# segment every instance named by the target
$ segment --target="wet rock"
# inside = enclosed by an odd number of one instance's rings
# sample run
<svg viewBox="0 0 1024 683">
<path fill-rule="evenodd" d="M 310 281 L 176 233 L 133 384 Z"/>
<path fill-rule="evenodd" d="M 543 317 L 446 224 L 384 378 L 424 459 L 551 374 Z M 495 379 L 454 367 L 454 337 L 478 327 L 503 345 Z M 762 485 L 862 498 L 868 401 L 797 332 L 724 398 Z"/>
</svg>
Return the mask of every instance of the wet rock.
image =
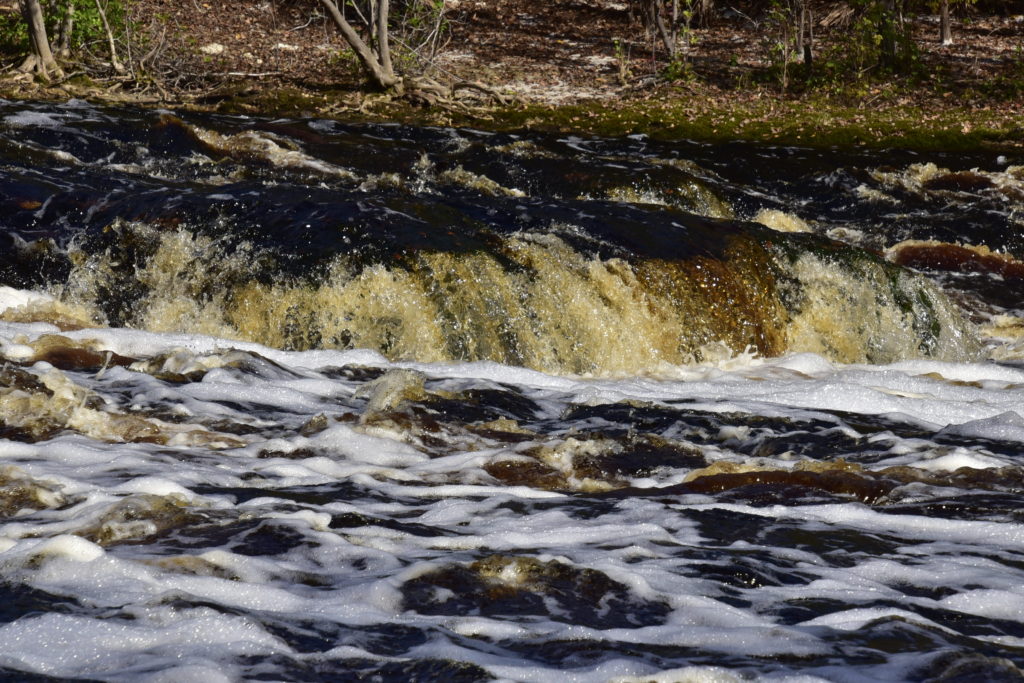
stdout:
<svg viewBox="0 0 1024 683">
<path fill-rule="evenodd" d="M 386 369 L 378 367 L 350 364 L 342 366 L 332 366 L 321 368 L 319 372 L 329 378 L 334 379 L 342 379 L 357 382 L 368 382 L 379 378 L 386 373 Z"/>
<path fill-rule="evenodd" d="M 832 463 L 801 463 L 801 467 L 792 470 L 764 469 L 722 462 L 691 474 L 681 490 L 697 493 L 714 494 L 746 487 L 791 487 L 798 490 L 807 489 L 852 497 L 865 503 L 871 504 L 879 502 L 897 486 L 895 482 L 865 473 L 857 466 L 840 461 Z"/>
<path fill-rule="evenodd" d="M 324 453 L 308 448 L 298 448 L 291 451 L 285 451 L 269 449 L 261 450 L 257 456 L 260 459 L 270 459 L 279 458 L 293 460 L 298 460 L 315 457 L 320 457 Z"/>
<path fill-rule="evenodd" d="M 468 565 L 452 564 L 407 581 L 402 588 L 405 607 L 424 614 L 451 615 L 521 616 L 525 615 L 544 616 L 553 620 L 599 628 L 635 628 L 663 623 L 671 609 L 666 603 L 634 596 L 627 587 L 597 570 L 580 568 L 554 560 L 545 561 L 530 557 L 491 555 Z"/>
<path fill-rule="evenodd" d="M 487 464 L 483 469 L 496 478 L 511 485 L 523 485 L 546 490 L 564 490 L 599 492 L 628 487 L 630 479 L 650 476 L 663 469 L 703 467 L 707 462 L 698 449 L 653 435 L 625 435 L 620 439 L 595 436 L 588 437 L 572 437 L 549 444 L 541 444 L 510 457 L 503 456 Z"/>
<path fill-rule="evenodd" d="M 160 496 L 149 494 L 136 494 L 119 501 L 106 512 L 90 527 L 79 532 L 80 535 L 102 546 L 144 542 L 159 534 L 196 522 L 200 519 L 199 515 L 189 507 L 188 502 L 179 496 Z"/>
<path fill-rule="evenodd" d="M 46 362 L 61 370 L 68 371 L 99 371 L 104 368 L 113 366 L 128 367 L 136 360 L 110 351 L 98 348 L 99 343 L 91 340 L 80 341 L 59 335 L 44 335 L 29 344 L 35 353 L 30 362 Z"/>
<path fill-rule="evenodd" d="M 225 567 L 204 558 L 192 555 L 177 555 L 179 556 L 163 557 L 150 559 L 142 558 L 136 561 L 173 573 L 192 576 L 211 577 L 233 581 L 239 581 L 243 579 L 237 573 Z"/>
<path fill-rule="evenodd" d="M 55 486 L 34 480 L 23 475 L 14 468 L 5 468 L 0 474 L 0 519 L 6 519 L 12 517 L 25 510 L 37 510 L 57 508 L 65 503 L 65 498 Z"/>
<path fill-rule="evenodd" d="M 563 474 L 531 457 L 521 456 L 492 461 L 484 466 L 485 471 L 499 481 L 510 486 L 526 486 L 532 488 L 544 490 L 570 490 L 571 486 Z"/>
<path fill-rule="evenodd" d="M 491 422 L 495 429 L 510 431 L 521 431 L 517 423 L 536 419 L 540 409 L 537 403 L 513 388 L 494 389 L 490 388 L 475 388 L 464 391 L 454 392 L 448 395 L 431 394 L 424 403 L 425 406 L 441 414 L 447 419 L 457 420 L 466 424 L 485 422 Z"/>
<path fill-rule="evenodd" d="M 971 652 L 949 652 L 939 655 L 919 679 L 939 683 L 983 683 L 998 683 L 1024 680 L 1024 671 L 1007 658 L 993 657 Z"/>
<path fill-rule="evenodd" d="M 930 191 L 944 191 L 968 193 L 976 193 L 996 186 L 991 178 L 983 174 L 972 171 L 963 171 L 942 174 L 930 178 L 923 183 L 923 189 Z"/>
<path fill-rule="evenodd" d="M 321 413 L 311 418 L 299 428 L 299 434 L 305 437 L 312 436 L 327 429 L 330 423 L 329 419 L 325 414 Z"/>
<path fill-rule="evenodd" d="M 933 472 L 905 466 L 893 466 L 880 471 L 879 475 L 905 483 L 918 482 L 934 486 L 951 487 L 968 490 L 976 489 L 1018 492 L 1024 492 L 1024 468 L 1011 466 L 987 468 L 962 467 L 950 472 Z"/>
<path fill-rule="evenodd" d="M 286 369 L 279 364 L 257 353 L 235 349 L 218 349 L 210 353 L 198 354 L 186 349 L 179 348 L 147 359 L 133 362 L 129 366 L 133 371 L 142 372 L 172 383 L 186 383 L 200 381 L 209 371 L 219 368 L 229 368 L 237 370 L 243 374 L 268 379 L 287 379 L 297 377 L 296 373 Z"/>
<path fill-rule="evenodd" d="M 517 443 L 535 439 L 539 436 L 531 431 L 523 428 L 514 420 L 501 418 L 483 423 L 466 425 L 466 429 L 475 434 L 494 441 Z"/>
<path fill-rule="evenodd" d="M 5 387 L 31 393 L 37 392 L 52 395 L 52 392 L 39 379 L 37 375 L 5 362 L 0 368 L 0 388 Z"/>
<path fill-rule="evenodd" d="M 962 245 L 942 242 L 909 240 L 895 245 L 887 250 L 887 257 L 898 265 L 925 270 L 988 273 L 1015 280 L 1024 280 L 1024 263 L 1011 255 L 991 251 L 987 246 Z"/>
<path fill-rule="evenodd" d="M 581 454 L 574 458 L 573 466 L 578 475 L 598 479 L 612 480 L 618 477 L 646 477 L 661 469 L 699 468 L 706 466 L 706 460 L 699 449 L 662 438 L 655 435 L 629 435 L 625 440 L 605 452 Z"/>
<path fill-rule="evenodd" d="M 427 395 L 424 388 L 426 376 L 422 373 L 413 370 L 401 369 L 392 369 L 379 378 L 365 384 L 355 393 L 355 397 L 369 397 L 360 421 L 364 424 L 387 412 L 393 411 L 402 404 L 408 401 L 418 401 L 424 399 Z"/>
</svg>

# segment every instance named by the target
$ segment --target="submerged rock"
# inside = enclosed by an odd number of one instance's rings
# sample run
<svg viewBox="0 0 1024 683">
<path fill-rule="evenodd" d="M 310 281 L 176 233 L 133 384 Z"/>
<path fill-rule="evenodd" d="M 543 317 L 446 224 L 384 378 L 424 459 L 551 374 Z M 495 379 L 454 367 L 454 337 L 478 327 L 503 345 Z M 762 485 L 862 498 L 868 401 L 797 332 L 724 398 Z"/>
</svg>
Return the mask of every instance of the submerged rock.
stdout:
<svg viewBox="0 0 1024 683">
<path fill-rule="evenodd" d="M 666 602 L 641 597 L 632 593 L 627 586 L 594 569 L 580 568 L 555 560 L 544 561 L 533 557 L 490 555 L 467 565 L 454 564 L 433 570 L 405 582 L 402 587 L 405 607 L 424 614 L 528 615 L 544 616 L 556 621 L 565 621 L 597 628 L 636 628 L 664 623 L 671 609 Z"/>
</svg>

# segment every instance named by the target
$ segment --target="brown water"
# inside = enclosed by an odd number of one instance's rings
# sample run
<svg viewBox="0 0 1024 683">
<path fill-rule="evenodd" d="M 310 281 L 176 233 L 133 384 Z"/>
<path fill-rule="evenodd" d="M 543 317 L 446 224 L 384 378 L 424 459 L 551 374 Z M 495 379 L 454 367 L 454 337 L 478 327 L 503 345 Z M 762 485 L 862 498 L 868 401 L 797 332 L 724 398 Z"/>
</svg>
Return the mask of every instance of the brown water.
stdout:
<svg viewBox="0 0 1024 683">
<path fill-rule="evenodd" d="M 74 102 L 64 105 L 0 104 L 0 680 L 307 680 L 458 681 L 1021 680 L 1024 663 L 1024 417 L 1021 160 L 894 151 L 857 153 L 762 147 L 487 134 L 475 131 L 105 110 Z"/>
</svg>

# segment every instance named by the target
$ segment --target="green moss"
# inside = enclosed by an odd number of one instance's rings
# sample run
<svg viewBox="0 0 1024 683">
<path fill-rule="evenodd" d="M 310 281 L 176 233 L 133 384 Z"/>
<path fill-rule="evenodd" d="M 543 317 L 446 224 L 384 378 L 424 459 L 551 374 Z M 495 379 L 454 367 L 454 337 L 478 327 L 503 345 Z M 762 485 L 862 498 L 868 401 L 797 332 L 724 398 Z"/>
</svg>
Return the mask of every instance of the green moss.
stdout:
<svg viewBox="0 0 1024 683">
<path fill-rule="evenodd" d="M 955 151 L 999 147 L 1020 147 L 1023 130 L 995 112 L 955 107 L 932 111 L 909 105 L 895 105 L 866 110 L 824 98 L 789 101 L 773 98 L 693 104 L 690 98 L 678 97 L 613 105 L 598 102 L 557 107 L 530 105 L 505 109 L 494 113 L 490 127 L 505 129 L 526 129 L 547 132 L 580 132 L 603 136 L 620 136 L 639 133 L 666 140 L 683 139 L 713 142 L 735 140 L 816 147 L 860 147 Z"/>
<path fill-rule="evenodd" d="M 233 114 L 250 114 L 257 113 L 282 116 L 295 115 L 309 115 L 325 109 L 331 101 L 326 95 L 289 87 L 258 89 L 244 83 L 223 86 L 203 99 L 213 105 L 218 112 Z"/>
<path fill-rule="evenodd" d="M 422 108 L 401 100 L 364 102 L 355 83 L 340 83 L 334 88 L 246 80 L 220 85 L 184 107 L 225 113 L 274 116 L 334 116 L 350 122 L 398 121 L 412 125 L 463 126 L 494 130 L 587 134 L 611 137 L 642 133 L 661 140 L 691 140 L 707 142 L 742 141 L 824 148 L 901 148 L 925 151 L 1014 150 L 1024 149 L 1024 125 L 1011 107 L 971 108 L 943 98 L 920 106 L 907 94 L 884 89 L 809 94 L 797 99 L 786 99 L 774 93 L 749 90 L 725 93 L 695 84 L 657 89 L 643 99 L 585 102 L 561 106 L 522 103 L 473 112 L 438 107 Z M 90 83 L 70 83 L 59 89 L 33 89 L 23 93 L 14 87 L 1 94 L 8 98 L 63 99 L 70 93 L 87 98 L 104 98 Z"/>
<path fill-rule="evenodd" d="M 934 355 L 937 348 L 941 331 L 941 325 L 937 316 L 934 305 L 931 299 L 923 289 L 919 289 L 916 294 L 920 306 L 917 310 L 918 314 L 914 319 L 914 327 L 922 339 L 919 348 L 925 355 L 930 356 Z"/>
<path fill-rule="evenodd" d="M 83 73 L 74 74 L 66 80 L 66 84 L 67 84 L 73 87 L 82 88 L 88 88 L 99 87 L 99 84 L 92 78 L 88 75 Z"/>
</svg>

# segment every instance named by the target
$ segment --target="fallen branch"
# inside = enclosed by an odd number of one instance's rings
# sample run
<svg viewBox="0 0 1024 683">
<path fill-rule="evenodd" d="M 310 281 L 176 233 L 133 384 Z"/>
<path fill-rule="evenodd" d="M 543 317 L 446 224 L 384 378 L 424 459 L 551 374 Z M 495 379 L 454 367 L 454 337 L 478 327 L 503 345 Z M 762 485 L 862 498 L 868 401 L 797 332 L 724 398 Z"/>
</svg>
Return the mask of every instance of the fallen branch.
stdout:
<svg viewBox="0 0 1024 683">
<path fill-rule="evenodd" d="M 280 75 L 284 72 L 280 71 L 258 72 L 254 73 L 248 72 L 237 72 L 233 71 L 231 72 L 221 72 L 208 74 L 212 76 L 227 76 L 238 77 L 261 78 L 272 76 Z"/>
<path fill-rule="evenodd" d="M 500 105 L 509 105 L 514 101 L 514 97 L 500 92 L 491 87 L 475 81 L 460 81 L 453 84 L 450 89 L 452 97 L 460 90 L 474 90 L 494 98 Z"/>
<path fill-rule="evenodd" d="M 86 75 L 86 72 L 82 70 L 78 70 L 70 73 L 64 74 L 57 80 L 51 82 L 50 85 L 53 86 L 58 86 L 63 84 L 67 82 L 73 78 L 82 75 Z"/>
<path fill-rule="evenodd" d="M 158 56 L 167 47 L 166 34 L 166 26 L 161 31 L 159 39 L 155 43 L 153 48 L 149 51 L 139 60 L 137 69 L 140 71 L 146 71 L 146 62 Z"/>
</svg>

